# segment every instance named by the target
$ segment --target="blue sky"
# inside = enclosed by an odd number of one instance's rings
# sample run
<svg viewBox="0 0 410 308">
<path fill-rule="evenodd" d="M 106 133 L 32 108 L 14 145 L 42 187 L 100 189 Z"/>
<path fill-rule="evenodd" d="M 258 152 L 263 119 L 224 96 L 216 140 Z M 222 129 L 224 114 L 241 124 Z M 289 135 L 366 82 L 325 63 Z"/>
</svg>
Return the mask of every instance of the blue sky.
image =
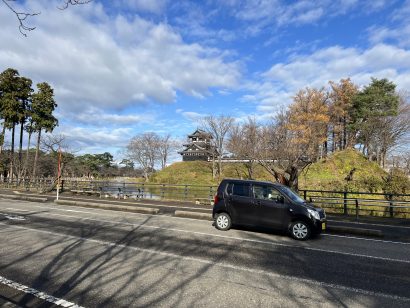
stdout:
<svg viewBox="0 0 410 308">
<path fill-rule="evenodd" d="M 0 1 L 0 71 L 12 66 L 35 82 L 48 81 L 54 88 L 58 105 L 57 114 L 61 124 L 55 132 L 65 135 L 72 148 L 79 153 L 100 153 L 108 151 L 118 156 L 133 135 L 146 131 L 154 131 L 160 134 L 170 133 L 175 138 L 183 139 L 198 126 L 198 120 L 205 115 L 229 115 L 240 121 L 251 115 L 262 121 L 270 118 L 281 108 L 289 104 L 297 90 L 306 87 L 326 87 L 329 81 L 349 77 L 359 85 L 369 84 L 370 77 L 388 78 L 396 83 L 400 90 L 410 90 L 410 1 L 358 0 L 282 1 L 247 0 L 201 1 L 138 0 L 94 1 L 87 5 L 58 10 L 61 0 L 17 1 L 17 8 L 22 11 L 40 11 L 41 15 L 29 19 L 28 24 L 37 28 L 25 37 L 20 35 L 16 18 Z"/>
</svg>

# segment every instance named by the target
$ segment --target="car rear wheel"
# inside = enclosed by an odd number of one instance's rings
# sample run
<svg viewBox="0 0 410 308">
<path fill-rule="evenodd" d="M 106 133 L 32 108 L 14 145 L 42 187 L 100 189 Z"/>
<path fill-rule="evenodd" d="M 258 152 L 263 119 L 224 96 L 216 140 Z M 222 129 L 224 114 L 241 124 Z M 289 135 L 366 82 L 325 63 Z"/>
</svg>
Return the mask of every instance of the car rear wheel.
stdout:
<svg viewBox="0 0 410 308">
<path fill-rule="evenodd" d="M 303 221 L 297 221 L 292 223 L 290 228 L 290 232 L 293 238 L 297 240 L 307 240 L 311 235 L 311 228 L 309 224 Z"/>
<path fill-rule="evenodd" d="M 230 216 L 226 213 L 219 213 L 218 215 L 217 213 L 215 220 L 215 224 L 216 228 L 220 230 L 225 231 L 229 230 L 231 226 L 231 220 Z"/>
</svg>

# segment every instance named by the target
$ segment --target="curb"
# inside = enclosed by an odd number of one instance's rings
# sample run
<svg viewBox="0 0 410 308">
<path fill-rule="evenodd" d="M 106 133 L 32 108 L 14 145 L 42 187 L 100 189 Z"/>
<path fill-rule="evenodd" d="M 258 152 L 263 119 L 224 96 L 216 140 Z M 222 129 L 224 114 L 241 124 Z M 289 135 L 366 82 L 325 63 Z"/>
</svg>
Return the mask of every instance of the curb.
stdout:
<svg viewBox="0 0 410 308">
<path fill-rule="evenodd" d="M 195 219 L 213 221 L 212 214 L 202 213 L 185 211 L 176 210 L 174 216 L 177 217 L 190 218 Z"/>
<path fill-rule="evenodd" d="M 327 226 L 326 231 L 333 233 L 347 233 L 356 235 L 373 236 L 378 237 L 382 237 L 384 236 L 382 231 L 381 230 L 373 229 L 357 228 L 338 226 Z"/>
<path fill-rule="evenodd" d="M 140 207 L 136 207 L 117 205 L 112 205 L 96 203 L 88 202 L 73 201 L 65 200 L 54 200 L 54 203 L 61 205 L 75 206 L 79 206 L 95 208 L 102 209 L 111 210 L 122 211 L 139 213 L 148 214 L 157 214 L 159 213 L 159 209 Z"/>
<path fill-rule="evenodd" d="M 46 202 L 48 201 L 47 198 L 35 197 L 28 196 L 24 195 L 16 195 L 0 194 L 1 199 L 2 198 L 5 198 L 19 200 L 29 201 L 38 202 Z"/>
</svg>

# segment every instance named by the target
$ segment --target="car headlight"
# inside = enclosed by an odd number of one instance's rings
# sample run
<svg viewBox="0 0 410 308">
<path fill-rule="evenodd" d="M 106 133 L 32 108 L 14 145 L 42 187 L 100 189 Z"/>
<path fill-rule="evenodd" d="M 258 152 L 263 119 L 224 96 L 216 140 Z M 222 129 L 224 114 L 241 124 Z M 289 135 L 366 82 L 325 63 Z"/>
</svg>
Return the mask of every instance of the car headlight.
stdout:
<svg viewBox="0 0 410 308">
<path fill-rule="evenodd" d="M 309 214 L 314 218 L 317 220 L 320 220 L 320 216 L 318 212 L 314 210 L 310 209 L 308 209 Z"/>
</svg>

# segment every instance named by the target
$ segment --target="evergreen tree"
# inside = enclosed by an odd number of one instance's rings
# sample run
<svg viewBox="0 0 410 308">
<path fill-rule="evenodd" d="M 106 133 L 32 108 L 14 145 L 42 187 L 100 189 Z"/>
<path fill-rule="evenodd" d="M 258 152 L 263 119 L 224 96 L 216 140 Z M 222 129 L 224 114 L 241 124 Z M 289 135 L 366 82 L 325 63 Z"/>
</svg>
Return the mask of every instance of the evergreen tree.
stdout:
<svg viewBox="0 0 410 308">
<path fill-rule="evenodd" d="M 17 111 L 17 115 L 20 126 L 19 152 L 18 155 L 18 177 L 21 177 L 22 173 L 22 152 L 23 140 L 24 126 L 26 122 L 30 115 L 31 106 L 31 94 L 33 91 L 31 87 L 33 82 L 29 79 L 21 76 L 18 80 L 18 93 L 19 107 Z"/>
<path fill-rule="evenodd" d="M 0 91 L 1 95 L 0 97 L 2 109 L 1 110 L 3 120 L 2 143 L 1 145 L 3 148 L 4 142 L 5 129 L 12 129 L 12 138 L 10 156 L 10 165 L 9 172 L 12 181 L 14 172 L 14 140 L 15 125 L 19 122 L 18 111 L 20 106 L 19 97 L 19 74 L 17 70 L 10 68 L 8 68 L 0 74 Z"/>
<path fill-rule="evenodd" d="M 37 140 L 36 150 L 33 169 L 33 177 L 36 177 L 36 172 L 41 136 L 42 131 L 48 132 L 52 132 L 58 124 L 58 120 L 54 117 L 53 112 L 57 106 L 57 105 L 54 99 L 54 91 L 48 83 L 45 82 L 37 84 L 38 91 L 32 95 L 32 111 L 33 129 L 38 133 Z"/>
<path fill-rule="evenodd" d="M 381 119 L 388 116 L 396 116 L 398 111 L 399 101 L 399 97 L 395 91 L 396 85 L 392 82 L 386 79 L 378 79 L 372 78 L 371 84 L 367 86 L 353 98 L 352 106 L 350 112 L 350 116 L 352 120 L 350 125 L 350 129 L 357 132 L 357 141 L 363 146 L 362 150 L 364 154 L 371 155 L 371 151 L 372 141 L 375 141 L 375 129 L 381 125 Z"/>
</svg>

